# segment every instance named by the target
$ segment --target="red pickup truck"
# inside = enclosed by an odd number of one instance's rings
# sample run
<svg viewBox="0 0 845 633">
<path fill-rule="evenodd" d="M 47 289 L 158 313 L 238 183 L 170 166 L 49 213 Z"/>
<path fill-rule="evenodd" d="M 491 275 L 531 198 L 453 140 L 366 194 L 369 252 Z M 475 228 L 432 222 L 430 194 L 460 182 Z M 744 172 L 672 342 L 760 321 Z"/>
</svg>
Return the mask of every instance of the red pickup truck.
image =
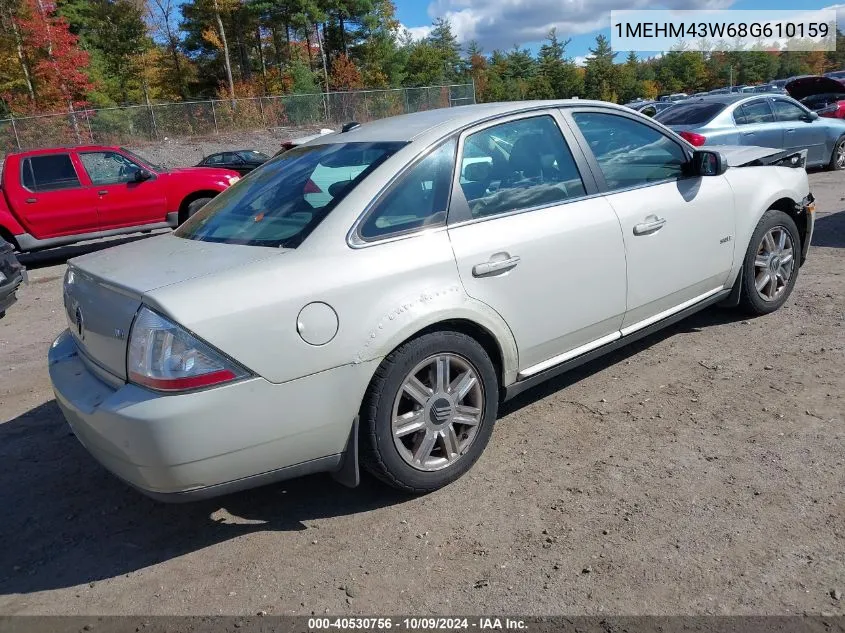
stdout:
<svg viewBox="0 0 845 633">
<path fill-rule="evenodd" d="M 238 180 L 239 174 L 231 170 L 206 168 L 188 168 L 166 169 L 155 165 L 124 148 L 103 146 L 83 146 L 72 148 L 48 149 L 10 154 L 5 158 L 0 185 L 0 236 L 13 244 L 20 251 L 32 251 L 90 239 L 177 226 L 194 213 L 213 197 Z"/>
</svg>

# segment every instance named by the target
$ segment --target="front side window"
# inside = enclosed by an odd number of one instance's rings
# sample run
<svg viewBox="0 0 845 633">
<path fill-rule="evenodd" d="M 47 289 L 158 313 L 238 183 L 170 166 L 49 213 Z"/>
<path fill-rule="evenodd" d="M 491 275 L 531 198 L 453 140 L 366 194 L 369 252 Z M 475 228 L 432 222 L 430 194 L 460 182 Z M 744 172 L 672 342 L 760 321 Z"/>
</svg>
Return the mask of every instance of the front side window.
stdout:
<svg viewBox="0 0 845 633">
<path fill-rule="evenodd" d="M 398 142 L 338 143 L 298 147 L 278 156 L 216 197 L 174 232 L 178 237 L 202 241 L 272 247 L 296 248 L 337 204 L 379 165 L 399 150 L 406 143 Z"/>
<path fill-rule="evenodd" d="M 552 204 L 585 195 L 585 188 L 571 152 L 553 117 L 547 115 L 512 121 L 490 127 L 470 135 L 465 140 L 460 162 L 460 186 L 469 205 L 471 216 L 476 218 Z"/>
<path fill-rule="evenodd" d="M 86 152 L 79 155 L 85 169 L 94 185 L 107 185 L 132 182 L 140 169 L 138 165 L 119 153 L 113 152 Z"/>
<path fill-rule="evenodd" d="M 775 99 L 772 103 L 775 115 L 779 121 L 799 121 L 805 119 L 807 112 L 797 105 L 783 100 Z"/>
<path fill-rule="evenodd" d="M 681 177 L 688 158 L 681 145 L 654 128 L 626 117 L 610 114 L 590 112 L 573 113 L 573 119 L 589 145 L 598 163 L 609 189 L 627 188 Z"/>
<path fill-rule="evenodd" d="M 80 182 L 69 154 L 54 154 L 56 155 L 35 156 L 27 158 L 22 161 L 22 182 L 29 189 L 36 192 L 44 192 L 79 187 Z"/>
<path fill-rule="evenodd" d="M 244 162 L 237 153 L 231 152 L 227 152 L 223 154 L 223 164 L 239 164 Z"/>
<path fill-rule="evenodd" d="M 375 239 L 415 230 L 424 226 L 432 226 L 445 223 L 448 201 L 448 196 L 455 159 L 456 144 L 453 140 L 445 143 L 421 160 L 404 174 L 401 179 L 376 206 L 360 226 L 359 233 L 364 240 Z"/>
</svg>

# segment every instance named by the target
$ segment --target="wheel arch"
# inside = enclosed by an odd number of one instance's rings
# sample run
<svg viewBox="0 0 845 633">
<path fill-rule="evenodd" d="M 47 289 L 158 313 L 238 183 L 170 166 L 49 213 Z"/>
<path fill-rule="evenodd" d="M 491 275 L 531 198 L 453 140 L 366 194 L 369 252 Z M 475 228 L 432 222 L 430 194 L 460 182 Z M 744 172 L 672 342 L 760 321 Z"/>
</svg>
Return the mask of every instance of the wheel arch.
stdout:
<svg viewBox="0 0 845 633">
<path fill-rule="evenodd" d="M 221 192 L 211 189 L 204 189 L 202 190 L 194 191 L 185 196 L 181 202 L 178 209 L 178 218 L 179 224 L 183 223 L 187 218 L 188 208 L 191 203 L 201 198 L 214 198 Z"/>
<path fill-rule="evenodd" d="M 478 304 L 462 308 L 433 312 L 421 315 L 406 326 L 396 330 L 378 345 L 380 352 L 378 356 L 381 360 L 406 343 L 427 334 L 440 331 L 456 331 L 473 338 L 485 349 L 494 365 L 501 389 L 516 381 L 518 369 L 518 353 L 516 343 L 511 331 L 500 315 L 483 303 L 467 299 L 472 304 Z M 380 331 L 377 327 L 370 336 L 377 336 Z M 372 382 L 375 372 L 375 367 L 368 383 Z"/>
<path fill-rule="evenodd" d="M 788 197 L 781 197 L 770 204 L 766 210 L 771 209 L 776 209 L 785 213 L 791 217 L 795 223 L 798 229 L 801 242 L 799 252 L 803 252 L 808 229 L 805 215 L 805 211 L 801 207 L 800 202 Z"/>
<path fill-rule="evenodd" d="M 11 231 L 1 224 L 0 225 L 0 238 L 13 245 L 16 249 L 20 250 L 20 246 L 15 236 Z"/>
</svg>

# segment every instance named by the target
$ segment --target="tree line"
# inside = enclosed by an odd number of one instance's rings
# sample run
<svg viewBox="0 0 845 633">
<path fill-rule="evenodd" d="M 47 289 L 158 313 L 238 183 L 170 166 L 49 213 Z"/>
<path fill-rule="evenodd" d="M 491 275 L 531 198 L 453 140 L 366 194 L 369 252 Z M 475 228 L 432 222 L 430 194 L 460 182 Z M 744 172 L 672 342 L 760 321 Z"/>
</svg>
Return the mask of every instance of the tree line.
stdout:
<svg viewBox="0 0 845 633">
<path fill-rule="evenodd" d="M 475 41 L 461 46 L 448 20 L 436 18 L 427 38 L 415 39 L 397 23 L 393 0 L 188 0 L 180 4 L 175 0 L 0 0 L 0 115 L 59 112 L 71 109 L 211 98 L 217 99 L 474 82 L 477 101 L 582 97 L 623 102 L 639 97 L 652 98 L 664 93 L 695 92 L 735 83 L 752 84 L 800 74 L 816 74 L 845 66 L 845 43 L 838 33 L 838 52 L 784 52 L 764 50 L 704 53 L 677 49 L 659 57 L 643 59 L 631 52 L 623 61 L 601 34 L 581 65 L 568 54 L 569 41 L 553 30 L 535 53 L 518 45 L 509 50 L 484 51 Z"/>
</svg>

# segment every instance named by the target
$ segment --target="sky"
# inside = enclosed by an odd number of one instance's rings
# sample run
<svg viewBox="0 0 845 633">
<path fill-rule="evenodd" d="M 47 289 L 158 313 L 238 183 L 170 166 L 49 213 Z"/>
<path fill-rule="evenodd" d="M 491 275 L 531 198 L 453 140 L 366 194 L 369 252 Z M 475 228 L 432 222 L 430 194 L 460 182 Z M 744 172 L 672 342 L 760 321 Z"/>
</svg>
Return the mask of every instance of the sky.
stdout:
<svg viewBox="0 0 845 633">
<path fill-rule="evenodd" d="M 559 38 L 563 40 L 571 38 L 566 54 L 581 64 L 600 33 L 610 36 L 610 10 L 663 8 L 670 9 L 708 9 L 783 10 L 838 8 L 840 28 L 845 17 L 845 4 L 836 5 L 824 0 L 656 0 L 544 0 L 394 0 L 397 8 L 397 19 L 416 37 L 424 37 L 428 33 L 433 18 L 449 17 L 453 30 L 463 45 L 475 38 L 487 54 L 496 49 L 512 49 L 515 44 L 536 51 L 550 29 L 556 26 Z"/>
</svg>

